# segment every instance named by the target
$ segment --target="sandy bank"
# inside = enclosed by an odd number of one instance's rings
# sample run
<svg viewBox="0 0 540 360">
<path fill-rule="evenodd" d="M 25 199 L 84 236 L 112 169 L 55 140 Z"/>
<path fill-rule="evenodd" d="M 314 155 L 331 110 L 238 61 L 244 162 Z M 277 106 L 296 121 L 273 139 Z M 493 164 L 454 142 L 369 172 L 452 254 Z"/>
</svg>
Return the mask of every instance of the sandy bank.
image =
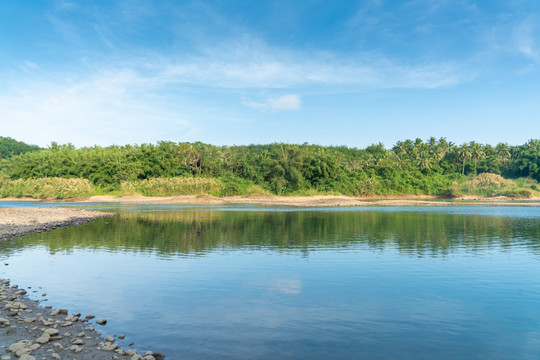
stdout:
<svg viewBox="0 0 540 360">
<path fill-rule="evenodd" d="M 476 196 L 468 196 L 450 201 L 431 196 L 360 197 L 324 195 L 312 196 L 256 196 L 252 197 L 246 196 L 215 197 L 209 196 L 184 196 L 150 197 L 136 195 L 132 196 L 107 196 L 94 196 L 82 202 L 114 202 L 122 204 L 154 204 L 215 205 L 238 204 L 249 204 L 267 206 L 328 207 L 380 206 L 445 206 L 470 205 L 528 206 L 540 206 L 540 202 L 522 202 L 506 197 L 501 197 L 484 198 Z M 540 201 L 540 197 L 526 200 Z"/>
<path fill-rule="evenodd" d="M 114 214 L 109 213 L 76 209 L 62 208 L 0 208 L 0 242 L 6 238 L 23 235 L 29 233 L 46 231 L 65 226 L 75 226 L 87 223 L 93 219 L 110 216 Z"/>
</svg>

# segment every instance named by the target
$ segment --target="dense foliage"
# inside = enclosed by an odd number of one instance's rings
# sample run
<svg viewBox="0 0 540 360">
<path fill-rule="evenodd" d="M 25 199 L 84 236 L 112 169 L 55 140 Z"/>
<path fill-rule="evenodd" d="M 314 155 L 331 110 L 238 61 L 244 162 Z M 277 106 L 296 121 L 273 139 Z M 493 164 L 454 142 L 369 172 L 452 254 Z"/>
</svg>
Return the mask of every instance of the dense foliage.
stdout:
<svg viewBox="0 0 540 360">
<path fill-rule="evenodd" d="M 184 143 L 162 142 L 155 144 L 75 148 L 72 144 L 60 145 L 53 143 L 49 148 L 12 156 L 2 161 L 0 172 L 10 179 L 46 178 L 50 177 L 87 179 L 96 187 L 107 191 L 134 188 L 153 189 L 142 180 L 158 178 L 192 177 L 217 179 L 220 185 L 212 189 L 221 189 L 221 195 L 244 193 L 255 186 L 261 191 L 269 191 L 276 194 L 308 194 L 316 192 L 356 195 L 415 194 L 453 195 L 468 190 L 459 186 L 472 176 L 482 173 L 500 174 L 506 179 L 527 178 L 532 179 L 512 186 L 523 186 L 535 190 L 536 181 L 540 180 L 540 140 L 531 140 L 524 145 L 512 146 L 503 143 L 493 146 L 473 142 L 457 145 L 443 139 L 430 138 L 427 142 L 420 139 L 400 141 L 389 150 L 379 143 L 363 149 L 344 147 L 330 147 L 307 144 L 300 145 L 277 143 L 265 145 L 233 146 L 217 146 L 201 143 Z"/>
<path fill-rule="evenodd" d="M 17 155 L 22 154 L 28 152 L 40 150 L 39 146 L 33 145 L 29 145 L 23 142 L 17 141 L 9 137 L 0 137 L 0 159 L 10 158 L 13 155 Z"/>
</svg>

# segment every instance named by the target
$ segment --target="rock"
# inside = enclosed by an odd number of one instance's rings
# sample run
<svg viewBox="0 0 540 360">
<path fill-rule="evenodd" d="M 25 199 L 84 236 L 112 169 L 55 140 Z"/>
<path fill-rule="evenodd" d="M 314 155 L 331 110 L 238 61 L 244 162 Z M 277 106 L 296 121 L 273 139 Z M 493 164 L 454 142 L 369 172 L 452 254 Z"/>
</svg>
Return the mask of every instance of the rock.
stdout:
<svg viewBox="0 0 540 360">
<path fill-rule="evenodd" d="M 62 327 L 68 327 L 73 325 L 74 324 L 70 321 L 66 321 L 68 322 L 65 322 L 59 325 Z"/>
<path fill-rule="evenodd" d="M 153 355 L 153 352 L 151 351 L 146 351 L 145 353 L 145 357 L 147 355 Z"/>
<path fill-rule="evenodd" d="M 28 354 L 23 354 L 25 355 L 20 356 L 19 359 L 20 360 L 35 360 L 35 357 Z"/>
<path fill-rule="evenodd" d="M 51 336 L 55 336 L 59 334 L 59 330 L 57 329 L 51 328 L 47 328 L 44 332 L 49 334 Z"/>
<path fill-rule="evenodd" d="M 143 356 L 138 354 L 136 354 L 132 356 L 131 359 L 132 360 L 144 360 Z"/>
<path fill-rule="evenodd" d="M 88 314 L 87 316 L 86 314 L 86 319 L 90 320 L 95 318 L 95 316 L 90 314 Z"/>
<path fill-rule="evenodd" d="M 79 339 L 75 339 L 72 343 L 75 345 L 83 345 L 86 343 L 83 340 Z"/>
<path fill-rule="evenodd" d="M 22 289 L 20 291 L 19 289 L 16 293 L 15 291 L 15 295 L 25 295 L 27 294 L 26 290 Z"/>
<path fill-rule="evenodd" d="M 99 325 L 103 325 L 102 326 L 106 325 L 107 321 L 106 319 L 99 319 L 95 322 Z"/>
<path fill-rule="evenodd" d="M 53 359 L 57 360 L 61 359 L 61 357 L 58 353 L 54 353 L 51 355 Z"/>
<path fill-rule="evenodd" d="M 39 344 L 34 344 L 30 346 L 30 350 L 34 351 L 40 348 L 42 346 Z"/>
<path fill-rule="evenodd" d="M 146 360 L 155 360 L 154 356 L 150 355 L 147 355 L 146 357 L 145 355 L 143 359 Z"/>
<path fill-rule="evenodd" d="M 32 318 L 28 318 L 24 319 L 25 324 L 26 323 L 30 323 L 38 321 L 37 320 L 37 318 L 33 317 Z"/>
<path fill-rule="evenodd" d="M 118 334 L 118 339 L 122 340 L 125 339 L 125 335 L 124 334 L 120 334 L 119 336 Z"/>
<path fill-rule="evenodd" d="M 110 336 L 107 336 L 106 339 L 106 341 L 113 343 L 114 343 L 115 340 L 114 337 Z"/>
<path fill-rule="evenodd" d="M 161 360 L 165 359 L 165 355 L 161 353 L 157 352 L 156 353 L 155 351 L 153 355 L 156 360 Z"/>
<path fill-rule="evenodd" d="M 51 316 L 55 316 L 59 314 L 59 310 L 53 310 L 50 314 Z"/>
<path fill-rule="evenodd" d="M 68 310 L 66 309 L 59 309 L 58 312 L 59 313 L 57 314 L 66 315 L 68 314 Z"/>
<path fill-rule="evenodd" d="M 4 318 L 0 318 L 0 327 L 6 327 L 10 326 L 10 321 L 8 319 Z"/>
<path fill-rule="evenodd" d="M 131 356 L 136 355 L 136 351 L 132 349 L 128 349 L 130 350 L 126 350 L 126 355 Z"/>
<path fill-rule="evenodd" d="M 103 347 L 103 350 L 108 351 L 113 351 L 117 349 L 118 349 L 119 345 L 115 343 L 116 344 L 112 344 L 108 346 Z"/>
<path fill-rule="evenodd" d="M 18 357 L 22 357 L 24 355 L 28 355 L 33 351 L 28 347 L 26 348 L 24 348 L 16 352 L 16 356 Z"/>
<path fill-rule="evenodd" d="M 42 336 L 37 339 L 36 342 L 40 344 L 45 344 L 49 342 L 51 337 L 46 331 Z"/>
<path fill-rule="evenodd" d="M 31 342 L 27 340 L 22 340 L 18 342 L 11 345 L 8 350 L 11 352 L 16 353 L 20 350 L 25 348 L 29 348 L 31 346 Z"/>
</svg>

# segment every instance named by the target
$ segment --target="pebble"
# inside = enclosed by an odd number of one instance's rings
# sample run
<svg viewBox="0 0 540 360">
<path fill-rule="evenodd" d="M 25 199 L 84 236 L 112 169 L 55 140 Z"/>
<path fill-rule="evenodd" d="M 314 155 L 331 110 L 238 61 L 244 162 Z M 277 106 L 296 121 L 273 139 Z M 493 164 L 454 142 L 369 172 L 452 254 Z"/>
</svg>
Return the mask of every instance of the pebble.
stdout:
<svg viewBox="0 0 540 360">
<path fill-rule="evenodd" d="M 124 334 L 120 334 L 119 336 L 118 334 L 118 339 L 122 340 L 125 339 L 125 335 Z"/>
<path fill-rule="evenodd" d="M 8 350 L 11 352 L 17 353 L 20 350 L 28 347 L 31 345 L 30 341 L 26 340 L 22 340 L 18 342 L 11 345 Z"/>
<path fill-rule="evenodd" d="M 99 325 L 103 325 L 102 326 L 106 325 L 107 321 L 106 319 L 99 319 L 95 322 Z"/>
<path fill-rule="evenodd" d="M 19 359 L 20 360 L 35 360 L 35 357 L 28 354 L 23 354 L 25 355 L 20 356 Z"/>
<path fill-rule="evenodd" d="M 4 318 L 0 318 L 0 327 L 6 327 L 10 326 L 10 321 L 8 319 Z"/>
<path fill-rule="evenodd" d="M 59 334 L 59 330 L 57 329 L 52 328 L 48 328 L 47 330 L 46 328 L 44 332 L 49 334 L 51 336 L 55 336 Z"/>
<path fill-rule="evenodd" d="M 50 341 L 50 337 L 51 337 L 49 333 L 45 332 L 43 335 L 36 340 L 37 343 L 42 344 L 48 343 Z"/>
</svg>

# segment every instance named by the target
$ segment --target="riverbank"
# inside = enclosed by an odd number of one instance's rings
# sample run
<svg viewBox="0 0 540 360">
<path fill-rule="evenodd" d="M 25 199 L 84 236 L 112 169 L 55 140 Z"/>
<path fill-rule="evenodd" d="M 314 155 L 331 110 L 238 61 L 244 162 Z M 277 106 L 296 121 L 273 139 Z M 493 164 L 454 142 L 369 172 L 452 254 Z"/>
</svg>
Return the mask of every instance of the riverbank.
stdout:
<svg viewBox="0 0 540 360">
<path fill-rule="evenodd" d="M 0 242 L 4 239 L 15 236 L 19 236 L 35 232 L 49 231 L 60 227 L 81 225 L 98 218 L 111 216 L 115 214 L 110 213 L 64 208 L 0 208 Z"/>
<path fill-rule="evenodd" d="M 142 355 L 131 349 L 120 349 L 117 339 L 125 339 L 122 334 L 105 337 L 96 330 L 96 326 L 106 326 L 106 319 L 95 319 L 94 315 L 89 314 L 84 316 L 79 313 L 69 314 L 67 309 L 54 310 L 49 306 L 43 306 L 41 301 L 30 299 L 27 295 L 27 290 L 10 283 L 10 279 L 0 279 L 0 360 L 6 360 L 18 358 L 23 360 L 42 359 L 76 359 L 80 360 L 101 359 L 159 360 L 164 358 L 163 354 L 148 352 Z M 0 242 L 16 236 L 34 232 L 48 231 L 65 226 L 77 226 L 95 219 L 114 215 L 110 213 L 62 208 L 0 208 Z M 42 296 L 42 301 L 47 301 L 45 292 Z M 4 265 L 9 266 L 8 261 Z"/>
<path fill-rule="evenodd" d="M 433 196 L 422 195 L 416 196 L 390 196 L 386 197 L 380 196 L 360 197 L 325 195 L 303 196 L 234 196 L 224 197 L 202 196 L 193 196 L 189 195 L 183 196 L 149 197 L 137 195 L 127 196 L 116 196 L 107 195 L 103 196 L 93 196 L 81 202 L 98 202 L 128 204 L 183 205 L 214 205 L 245 204 L 267 206 L 323 207 L 345 207 L 368 206 L 454 206 L 463 205 L 470 206 L 474 205 L 503 206 L 540 206 L 540 198 L 525 199 L 527 202 L 519 201 L 524 199 L 516 199 L 502 196 L 491 197 L 466 196 L 455 199 L 444 199 Z"/>
</svg>

